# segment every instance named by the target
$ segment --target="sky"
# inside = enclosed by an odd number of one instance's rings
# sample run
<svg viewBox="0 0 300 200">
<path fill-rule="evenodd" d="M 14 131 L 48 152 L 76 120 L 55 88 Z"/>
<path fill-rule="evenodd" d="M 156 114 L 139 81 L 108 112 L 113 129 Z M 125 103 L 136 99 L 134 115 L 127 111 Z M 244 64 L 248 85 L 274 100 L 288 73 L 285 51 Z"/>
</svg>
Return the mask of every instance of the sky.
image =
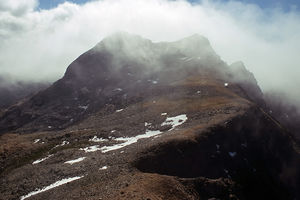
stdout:
<svg viewBox="0 0 300 200">
<path fill-rule="evenodd" d="M 275 7 L 283 9 L 286 11 L 293 9 L 299 9 L 300 5 L 300 1 L 298 0 L 238 0 L 241 2 L 245 3 L 258 5 L 260 7 L 265 9 L 266 8 L 273 8 Z M 39 6 L 37 6 L 41 9 L 48 9 L 56 7 L 57 5 L 65 2 L 67 0 L 40 0 L 39 2 Z M 69 0 L 69 2 L 72 2 L 78 4 L 83 4 L 92 0 Z M 200 0 L 189 0 L 189 2 L 196 3 L 200 2 L 198 1 Z M 221 0 L 225 2 L 227 1 L 228 3 L 228 0 Z"/>
<path fill-rule="evenodd" d="M 68 0 L 39 0 L 39 3 L 38 8 L 43 9 L 50 9 L 58 6 L 58 5 L 63 3 L 67 1 Z M 83 4 L 92 0 L 70 0 L 68 1 L 74 3 L 79 4 Z"/>
<path fill-rule="evenodd" d="M 208 38 L 212 46 L 225 62 L 229 64 L 238 61 L 243 61 L 247 68 L 254 74 L 263 90 L 276 90 L 288 93 L 290 97 L 300 102 L 299 86 L 300 64 L 300 21 L 299 0 L 243 0 L 239 1 L 221 0 L 204 0 L 198 1 L 176 0 L 82 0 L 65 1 L 61 0 L 0 0 L 0 75 L 13 77 L 17 80 L 46 81 L 54 81 L 62 77 L 68 65 L 80 55 L 94 46 L 106 36 L 117 31 L 126 31 L 150 39 L 155 42 L 164 41 L 174 41 L 197 33 Z"/>
</svg>

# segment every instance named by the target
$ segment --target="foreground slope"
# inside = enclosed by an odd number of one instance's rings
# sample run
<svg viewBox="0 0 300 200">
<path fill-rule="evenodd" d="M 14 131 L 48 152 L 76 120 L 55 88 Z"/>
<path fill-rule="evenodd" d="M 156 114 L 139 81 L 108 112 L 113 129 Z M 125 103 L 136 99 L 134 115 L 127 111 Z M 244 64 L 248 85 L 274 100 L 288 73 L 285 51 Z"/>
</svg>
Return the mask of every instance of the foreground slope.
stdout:
<svg viewBox="0 0 300 200">
<path fill-rule="evenodd" d="M 134 36 L 124 33 L 119 33 L 105 39 L 94 48 L 81 56 L 69 66 L 64 77 L 49 88 L 21 104 L 16 105 L 2 115 L 0 121 L 2 134 L 0 139 L 1 169 L 1 199 L 171 199 L 290 199 L 299 198 L 299 151 L 290 134 L 268 114 L 263 110 L 264 104 L 261 98 L 261 92 L 254 78 L 244 67 L 241 62 L 229 67 L 214 52 L 205 38 L 197 35 L 172 43 L 154 43 L 138 36 Z"/>
</svg>

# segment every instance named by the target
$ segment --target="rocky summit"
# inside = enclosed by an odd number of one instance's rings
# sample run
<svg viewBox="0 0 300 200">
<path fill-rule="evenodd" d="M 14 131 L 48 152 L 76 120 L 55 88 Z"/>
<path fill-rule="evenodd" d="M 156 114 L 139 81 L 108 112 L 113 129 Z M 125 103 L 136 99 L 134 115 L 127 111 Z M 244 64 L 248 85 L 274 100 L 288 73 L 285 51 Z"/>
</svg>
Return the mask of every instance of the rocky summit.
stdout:
<svg viewBox="0 0 300 200">
<path fill-rule="evenodd" d="M 207 39 L 199 35 L 194 35 L 175 42 L 162 42 L 156 43 L 136 35 L 120 32 L 105 38 L 93 48 L 80 56 L 69 65 L 63 77 L 47 88 L 7 108 L 0 113 L 0 200 L 13 199 L 87 199 L 91 200 L 108 199 L 158 200 L 219 199 L 300 199 L 300 151 L 299 146 L 293 135 L 268 112 L 262 93 L 252 73 L 248 71 L 242 62 L 227 65 L 215 52 Z"/>
</svg>

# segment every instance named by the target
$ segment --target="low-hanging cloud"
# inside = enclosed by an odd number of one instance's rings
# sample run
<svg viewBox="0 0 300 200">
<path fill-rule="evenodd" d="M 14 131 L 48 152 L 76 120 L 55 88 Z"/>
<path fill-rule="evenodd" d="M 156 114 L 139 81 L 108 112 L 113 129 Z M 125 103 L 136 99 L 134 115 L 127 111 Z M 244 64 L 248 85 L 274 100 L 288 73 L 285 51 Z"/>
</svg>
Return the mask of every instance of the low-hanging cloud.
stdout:
<svg viewBox="0 0 300 200">
<path fill-rule="evenodd" d="M 0 2 L 0 75 L 9 74 L 17 79 L 28 80 L 55 80 L 61 77 L 69 64 L 81 54 L 96 44 L 104 37 L 116 31 L 125 31 L 143 36 L 154 41 L 173 41 L 197 33 L 207 37 L 215 50 L 225 62 L 230 63 L 240 60 L 244 62 L 247 68 L 254 73 L 261 87 L 265 90 L 273 89 L 288 92 L 290 97 L 299 100 L 298 87 L 300 83 L 300 55 L 300 14 L 297 10 L 284 11 L 279 8 L 267 9 L 263 10 L 255 5 L 242 3 L 234 1 L 203 1 L 196 3 L 190 3 L 184 0 L 106 0 L 94 1 L 81 5 L 67 2 L 49 10 L 37 10 L 38 0 L 12 0 Z"/>
</svg>

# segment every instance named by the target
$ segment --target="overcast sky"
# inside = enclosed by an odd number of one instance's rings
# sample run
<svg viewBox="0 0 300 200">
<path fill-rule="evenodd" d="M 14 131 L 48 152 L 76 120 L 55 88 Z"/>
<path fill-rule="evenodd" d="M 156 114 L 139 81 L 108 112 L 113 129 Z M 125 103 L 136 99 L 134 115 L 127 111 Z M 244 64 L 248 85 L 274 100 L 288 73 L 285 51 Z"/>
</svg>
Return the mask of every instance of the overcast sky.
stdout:
<svg viewBox="0 0 300 200">
<path fill-rule="evenodd" d="M 299 9 L 300 3 L 300 1 L 298 0 L 239 0 L 239 2 L 241 2 L 251 4 L 255 4 L 261 7 L 262 8 L 270 8 L 279 7 L 287 11 L 291 9 Z M 40 0 L 39 3 L 38 7 L 42 9 L 48 9 L 56 7 L 59 4 L 66 2 L 68 0 Z M 79 4 L 83 4 L 93 0 L 69 0 L 69 2 L 71 2 Z M 199 0 L 188 0 L 191 2 L 195 3 L 199 2 Z M 227 1 L 228 3 L 228 0 L 222 0 L 226 2 Z"/>
<path fill-rule="evenodd" d="M 260 85 L 264 90 L 273 89 L 288 91 L 291 96 L 299 98 L 300 74 L 300 16 L 298 0 L 272 0 L 215 1 L 155 0 L 95 0 L 91 1 L 81 0 L 66 2 L 62 0 L 0 0 L 0 74 L 11 75 L 18 79 L 37 80 L 56 80 L 61 77 L 69 64 L 81 54 L 91 48 L 104 37 L 111 33 L 121 30 L 140 35 L 155 41 L 173 41 L 197 33 L 207 37 L 215 50 L 228 65 L 239 60 L 243 61 L 249 70 L 254 73 Z"/>
</svg>

